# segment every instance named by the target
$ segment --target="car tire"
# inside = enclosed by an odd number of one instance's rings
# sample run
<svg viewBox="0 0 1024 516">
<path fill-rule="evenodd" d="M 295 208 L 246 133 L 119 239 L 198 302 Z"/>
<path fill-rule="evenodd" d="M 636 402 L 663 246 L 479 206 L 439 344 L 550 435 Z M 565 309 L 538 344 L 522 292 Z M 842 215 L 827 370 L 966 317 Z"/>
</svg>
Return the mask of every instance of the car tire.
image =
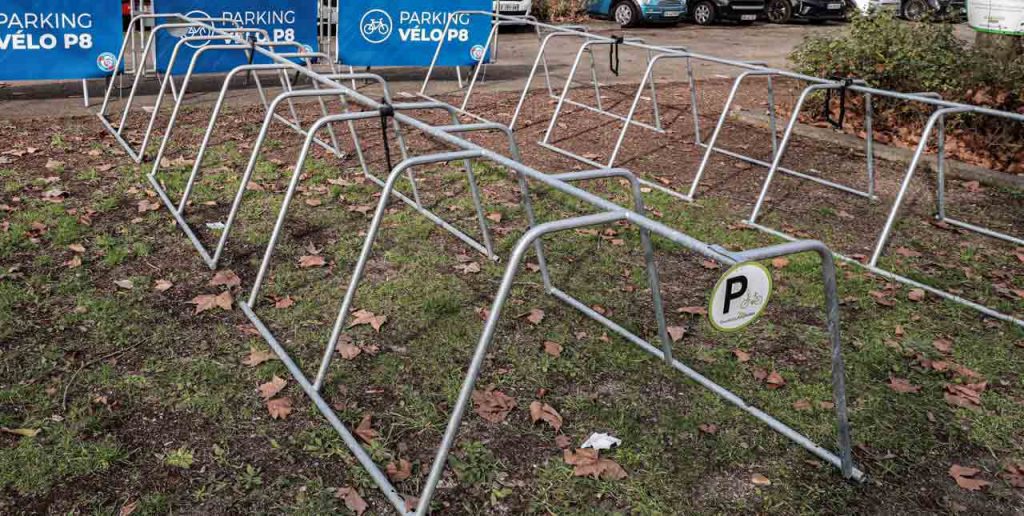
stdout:
<svg viewBox="0 0 1024 516">
<path fill-rule="evenodd" d="M 789 23 L 792 19 L 793 13 L 792 5 L 789 0 L 769 0 L 766 7 L 766 16 L 769 22 L 779 24 Z"/>
<path fill-rule="evenodd" d="M 708 0 L 702 0 L 695 5 L 693 9 L 693 20 L 699 25 L 707 26 L 714 24 L 717 15 L 714 3 Z"/>
<path fill-rule="evenodd" d="M 637 26 L 640 21 L 640 14 L 636 5 L 630 0 L 616 2 L 612 9 L 612 15 L 614 20 L 623 28 L 629 28 Z"/>
<path fill-rule="evenodd" d="M 902 16 L 909 21 L 918 22 L 925 20 L 928 16 L 931 10 L 927 0 L 908 0 L 903 3 L 902 10 Z"/>
</svg>

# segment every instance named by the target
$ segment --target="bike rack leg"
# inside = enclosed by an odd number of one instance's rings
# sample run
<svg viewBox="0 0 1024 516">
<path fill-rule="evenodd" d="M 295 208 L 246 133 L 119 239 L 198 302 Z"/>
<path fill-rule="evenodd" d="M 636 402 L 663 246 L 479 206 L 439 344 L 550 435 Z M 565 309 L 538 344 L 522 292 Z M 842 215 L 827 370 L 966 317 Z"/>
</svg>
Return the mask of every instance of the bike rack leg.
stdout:
<svg viewBox="0 0 1024 516">
<path fill-rule="evenodd" d="M 566 230 L 613 222 L 622 218 L 622 214 L 613 212 L 601 213 L 546 223 L 532 229 L 520 239 L 510 258 L 478 344 L 471 361 L 440 445 L 434 459 L 416 510 L 417 514 L 425 514 L 429 508 L 429 504 L 446 465 L 448 454 L 453 444 L 473 391 L 487 353 L 491 346 L 501 312 L 510 293 L 520 263 L 530 245 L 544 234 L 556 231 Z"/>
<path fill-rule="evenodd" d="M 361 251 L 344 298 L 329 339 L 313 386 L 314 390 L 320 390 L 326 377 L 327 371 L 335 350 L 364 271 L 374 242 L 376 238 L 392 192 L 399 175 L 407 168 L 420 165 L 476 158 L 482 155 L 479 151 L 457 151 L 453 152 L 409 158 L 397 166 L 391 173 L 382 191 L 379 203 L 367 234 L 365 243 Z M 250 305 L 254 305 L 257 299 L 258 290 L 254 289 L 250 299 Z"/>
<path fill-rule="evenodd" d="M 552 88 L 546 55 L 546 50 L 549 42 L 556 37 L 565 37 L 569 36 L 589 38 L 590 36 L 584 33 L 572 32 L 553 32 L 544 38 L 521 93 L 509 125 L 510 128 L 514 130 L 539 66 L 543 63 L 545 78 L 549 96 L 553 98 L 557 98 Z"/>
<path fill-rule="evenodd" d="M 705 152 L 694 179 L 687 194 L 681 196 L 681 198 L 687 201 L 691 201 L 695 198 L 699 185 L 708 165 L 725 122 L 728 118 L 730 109 L 734 101 L 739 88 L 742 82 L 747 76 L 756 75 L 765 75 L 766 72 L 748 71 L 740 74 L 735 80 L 711 137 L 706 146 Z M 778 159 L 778 151 L 775 158 Z"/>
<path fill-rule="evenodd" d="M 932 132 L 936 124 L 948 114 L 968 111 L 966 108 L 943 108 L 934 112 L 926 125 L 919 143 L 889 214 L 884 227 L 879 237 L 869 262 L 870 266 L 875 267 L 885 247 L 912 179 L 926 148 Z"/>
<path fill-rule="evenodd" d="M 692 67 L 692 61 L 688 56 L 686 59 L 686 67 L 690 92 L 692 112 L 694 127 L 694 134 L 695 144 L 699 146 L 702 142 L 701 137 L 701 131 L 699 113 L 699 106 L 696 79 Z"/>
<path fill-rule="evenodd" d="M 876 184 L 875 171 L 874 144 L 873 121 L 873 96 L 869 93 L 864 94 L 865 110 L 865 137 L 867 170 L 867 181 L 868 179 L 867 192 L 871 197 L 875 197 Z"/>
<path fill-rule="evenodd" d="M 649 229 L 641 227 L 640 232 L 641 246 L 644 252 L 645 263 L 655 316 L 665 362 L 671 364 L 673 343 L 667 332 L 667 325 L 661 291 L 660 280 Z M 635 212 L 644 215 L 646 211 L 640 182 L 635 174 L 625 169 L 608 168 L 588 171 L 574 172 L 553 175 L 557 179 L 570 182 L 615 177 L 621 177 L 629 181 Z M 540 246 L 540 238 L 536 243 Z"/>
</svg>

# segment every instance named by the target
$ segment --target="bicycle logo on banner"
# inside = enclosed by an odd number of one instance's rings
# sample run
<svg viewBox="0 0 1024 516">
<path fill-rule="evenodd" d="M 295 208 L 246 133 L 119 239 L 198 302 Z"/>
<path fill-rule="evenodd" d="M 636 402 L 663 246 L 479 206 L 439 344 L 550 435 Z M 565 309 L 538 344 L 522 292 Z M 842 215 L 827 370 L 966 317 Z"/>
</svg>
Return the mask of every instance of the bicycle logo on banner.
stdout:
<svg viewBox="0 0 1024 516">
<path fill-rule="evenodd" d="M 391 35 L 393 27 L 393 21 L 390 15 L 385 11 L 378 9 L 373 9 L 366 12 L 363 16 L 360 22 L 360 32 L 364 40 L 372 44 L 377 44 L 385 42 Z"/>
</svg>

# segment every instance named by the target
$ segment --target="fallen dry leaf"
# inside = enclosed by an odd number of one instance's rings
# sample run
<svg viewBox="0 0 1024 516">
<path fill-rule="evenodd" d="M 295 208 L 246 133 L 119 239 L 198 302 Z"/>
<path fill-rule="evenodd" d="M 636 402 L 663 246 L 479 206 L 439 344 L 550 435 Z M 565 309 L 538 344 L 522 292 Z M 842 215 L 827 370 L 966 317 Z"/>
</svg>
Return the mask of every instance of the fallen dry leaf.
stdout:
<svg viewBox="0 0 1024 516">
<path fill-rule="evenodd" d="M 76 253 L 85 253 L 86 251 L 85 247 L 81 244 L 70 244 L 69 246 L 68 244 L 68 249 Z"/>
<path fill-rule="evenodd" d="M 812 407 L 810 401 L 806 399 L 799 399 L 792 404 L 792 406 L 795 410 L 802 411 L 810 410 Z"/>
<path fill-rule="evenodd" d="M 543 345 L 545 353 L 553 357 L 558 358 L 563 350 L 562 345 L 556 342 L 550 341 L 545 341 Z"/>
<path fill-rule="evenodd" d="M 697 426 L 700 432 L 710 435 L 714 435 L 718 432 L 719 428 L 718 426 L 712 423 L 703 423 Z"/>
<path fill-rule="evenodd" d="M 258 388 L 260 396 L 266 400 L 272 398 L 278 394 L 287 384 L 285 380 L 275 375 L 271 381 L 260 385 Z"/>
<path fill-rule="evenodd" d="M 479 264 L 475 262 L 468 262 L 470 263 L 458 264 L 454 266 L 455 270 L 460 272 L 463 274 L 473 274 L 478 273 L 482 270 Z"/>
<path fill-rule="evenodd" d="M 973 491 L 977 491 L 991 484 L 990 482 L 974 478 L 980 471 L 979 469 L 961 466 L 956 464 L 952 464 L 948 471 L 949 476 L 953 478 L 959 487 L 966 490 Z"/>
<path fill-rule="evenodd" d="M 312 207 L 316 207 L 321 205 L 322 201 L 318 198 L 308 198 L 304 200 L 305 204 Z"/>
<path fill-rule="evenodd" d="M 920 391 L 921 387 L 919 386 L 912 385 L 909 380 L 901 378 L 893 377 L 891 376 L 888 384 L 887 384 L 890 389 L 898 393 L 916 393 Z"/>
<path fill-rule="evenodd" d="M 374 429 L 372 427 L 372 414 L 366 414 L 353 432 L 368 444 L 372 444 L 374 439 L 378 437 L 379 433 Z"/>
<path fill-rule="evenodd" d="M 347 326 L 350 328 L 356 326 L 368 324 L 377 332 L 379 333 L 381 328 L 388 318 L 385 316 L 377 316 L 373 313 L 363 309 L 360 309 L 352 314 L 353 316 L 352 322 Z"/>
<path fill-rule="evenodd" d="M 782 269 L 789 265 L 790 261 L 788 258 L 782 257 L 776 257 L 771 262 L 772 266 L 776 269 Z"/>
<path fill-rule="evenodd" d="M 689 307 L 683 307 L 678 309 L 677 312 L 682 313 L 686 313 L 694 315 L 699 315 L 703 316 L 707 315 L 707 310 L 705 307 L 697 306 L 691 306 Z"/>
<path fill-rule="evenodd" d="M 368 508 L 368 505 L 356 490 L 355 488 L 349 487 L 338 488 L 335 494 L 336 498 L 343 500 L 347 508 L 358 515 L 362 515 Z"/>
<path fill-rule="evenodd" d="M 62 263 L 68 268 L 73 269 L 82 266 L 82 261 L 81 256 L 75 254 L 72 258 Z"/>
<path fill-rule="evenodd" d="M 272 352 L 262 350 L 255 348 L 251 348 L 249 354 L 242 360 L 242 364 L 247 366 L 254 367 L 264 362 L 271 360 L 276 360 L 278 359 L 277 355 Z"/>
<path fill-rule="evenodd" d="M 295 304 L 295 300 L 289 295 L 282 298 L 277 298 L 274 305 L 276 309 L 285 309 L 290 307 Z"/>
<path fill-rule="evenodd" d="M 399 459 L 398 463 L 390 462 L 386 465 L 386 472 L 389 478 L 394 482 L 399 482 L 405 480 L 411 476 L 412 472 L 412 465 L 407 459 Z"/>
<path fill-rule="evenodd" d="M 567 435 L 560 434 L 555 437 L 555 444 L 561 449 L 568 449 L 571 445 L 571 441 Z"/>
<path fill-rule="evenodd" d="M 342 358 L 346 360 L 353 360 L 359 356 L 362 352 L 361 348 L 355 345 L 350 342 L 341 342 L 338 346 L 338 351 Z"/>
<path fill-rule="evenodd" d="M 114 282 L 117 287 L 124 289 L 129 290 L 133 289 L 134 285 L 132 280 L 125 279 L 127 280 L 115 280 Z"/>
<path fill-rule="evenodd" d="M 545 312 L 540 309 L 535 308 L 530 310 L 526 317 L 529 322 L 537 326 L 543 320 L 545 316 Z"/>
<path fill-rule="evenodd" d="M 980 397 L 986 386 L 986 382 L 982 382 L 977 384 L 968 384 L 964 385 L 956 384 L 947 384 L 944 396 L 945 401 L 952 405 L 976 411 L 980 410 L 981 406 L 981 399 Z"/>
<path fill-rule="evenodd" d="M 234 287 L 240 285 L 241 281 L 234 271 L 230 270 L 220 270 L 215 273 L 208 286 L 219 286 Z"/>
<path fill-rule="evenodd" d="M 531 420 L 534 424 L 539 420 L 547 421 L 557 433 L 562 426 L 563 420 L 559 413 L 552 407 L 548 404 L 537 401 L 533 401 L 529 406 Z"/>
<path fill-rule="evenodd" d="M 739 362 L 744 363 L 750 361 L 751 357 L 750 353 L 737 348 L 732 350 L 732 352 Z"/>
<path fill-rule="evenodd" d="M 1019 488 L 1024 488 L 1024 466 L 1016 464 L 1008 464 L 1004 466 L 1003 470 L 1000 474 L 1000 477 L 1007 481 L 1012 487 Z"/>
<path fill-rule="evenodd" d="M 578 449 L 573 452 L 567 449 L 563 451 L 563 456 L 565 463 L 574 466 L 574 476 L 590 476 L 596 479 L 607 480 L 620 480 L 626 478 L 627 474 L 623 468 L 611 459 L 600 458 L 597 450 L 589 449 Z"/>
<path fill-rule="evenodd" d="M 324 257 L 319 255 L 305 255 L 299 258 L 298 265 L 300 268 L 304 268 L 321 267 L 326 265 Z"/>
<path fill-rule="evenodd" d="M 20 428 L 14 428 L 0 427 L 0 432 L 16 435 L 24 437 L 34 437 L 40 433 L 42 429 Z"/>
<path fill-rule="evenodd" d="M 905 247 L 898 247 L 894 252 L 898 255 L 909 258 L 921 257 L 922 255 L 921 253 Z"/>
<path fill-rule="evenodd" d="M 677 342 L 682 339 L 685 334 L 685 328 L 681 326 L 670 326 L 666 328 L 666 330 L 673 343 L 674 342 Z"/>
<path fill-rule="evenodd" d="M 156 202 L 152 201 L 148 199 L 143 199 L 137 203 L 137 213 L 144 213 L 150 211 L 155 211 L 159 209 L 160 205 Z"/>
<path fill-rule="evenodd" d="M 926 295 L 925 291 L 921 289 L 911 289 L 908 294 L 908 299 L 912 301 L 916 302 L 920 301 L 924 299 Z"/>
<path fill-rule="evenodd" d="M 159 292 L 163 292 L 173 287 L 173 283 L 168 280 L 160 279 L 155 282 L 154 289 Z"/>
<path fill-rule="evenodd" d="M 493 212 L 486 215 L 486 218 L 496 223 L 500 223 L 502 220 L 502 214 L 499 212 Z"/>
<path fill-rule="evenodd" d="M 940 338 L 933 341 L 932 346 L 938 351 L 945 354 L 951 353 L 952 351 L 953 342 L 950 340 L 944 338 Z"/>
<path fill-rule="evenodd" d="M 287 396 L 282 398 L 273 399 L 266 401 L 266 406 L 270 415 L 274 419 L 284 419 L 288 417 L 292 411 L 292 401 Z"/>
<path fill-rule="evenodd" d="M 477 414 L 486 420 L 493 423 L 499 423 L 505 420 L 508 414 L 516 406 L 516 400 L 500 391 L 489 389 L 483 391 L 475 390 L 472 396 Z"/>
<path fill-rule="evenodd" d="M 196 306 L 194 314 L 198 314 L 205 311 L 218 307 L 226 311 L 231 311 L 233 304 L 233 298 L 230 291 L 225 291 L 217 295 L 210 294 L 197 296 L 188 302 Z"/>
<path fill-rule="evenodd" d="M 765 476 L 758 473 L 756 473 L 751 476 L 751 483 L 758 486 L 770 486 L 772 481 Z"/>
<path fill-rule="evenodd" d="M 777 372 L 773 370 L 766 378 L 765 380 L 769 389 L 777 389 L 782 387 L 786 385 L 785 379 Z"/>
</svg>

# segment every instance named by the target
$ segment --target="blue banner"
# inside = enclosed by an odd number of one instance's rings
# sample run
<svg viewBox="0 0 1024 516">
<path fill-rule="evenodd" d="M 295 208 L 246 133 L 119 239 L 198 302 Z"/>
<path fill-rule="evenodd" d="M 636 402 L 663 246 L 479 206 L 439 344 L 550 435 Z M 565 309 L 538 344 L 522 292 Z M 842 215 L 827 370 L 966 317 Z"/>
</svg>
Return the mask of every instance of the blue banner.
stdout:
<svg viewBox="0 0 1024 516">
<path fill-rule="evenodd" d="M 51 80 L 107 77 L 112 74 L 123 39 L 120 1 L 116 0 L 0 0 L 0 80 Z"/>
<path fill-rule="evenodd" d="M 154 0 L 154 8 L 157 13 L 179 13 L 198 18 L 229 18 L 243 28 L 257 28 L 267 30 L 267 36 L 260 36 L 258 40 L 299 42 L 307 52 L 315 52 L 318 48 L 317 0 Z M 203 52 L 196 64 L 195 73 L 225 72 L 248 62 L 246 53 L 238 50 L 215 50 Z M 190 28 L 158 32 L 156 43 L 157 69 L 166 72 L 175 47 L 183 36 L 211 36 L 205 29 Z M 223 40 L 186 42 L 182 44 L 171 73 L 177 75 L 187 72 L 193 56 L 198 49 L 208 45 L 224 44 Z M 288 46 L 279 46 L 274 49 L 279 52 L 295 52 L 303 50 Z M 258 55 L 252 63 L 270 63 L 267 58 Z M 218 22 L 209 24 L 219 27 L 234 27 L 232 23 Z M 167 20 L 177 23 L 181 20 Z"/>
<path fill-rule="evenodd" d="M 455 66 L 474 65 L 484 58 L 484 50 L 491 28 L 491 17 L 453 13 L 466 10 L 493 11 L 492 0 L 342 0 L 338 20 L 338 54 L 340 63 L 355 66 L 429 66 L 434 57 L 439 41 L 444 41 L 437 63 L 440 66 Z"/>
</svg>

